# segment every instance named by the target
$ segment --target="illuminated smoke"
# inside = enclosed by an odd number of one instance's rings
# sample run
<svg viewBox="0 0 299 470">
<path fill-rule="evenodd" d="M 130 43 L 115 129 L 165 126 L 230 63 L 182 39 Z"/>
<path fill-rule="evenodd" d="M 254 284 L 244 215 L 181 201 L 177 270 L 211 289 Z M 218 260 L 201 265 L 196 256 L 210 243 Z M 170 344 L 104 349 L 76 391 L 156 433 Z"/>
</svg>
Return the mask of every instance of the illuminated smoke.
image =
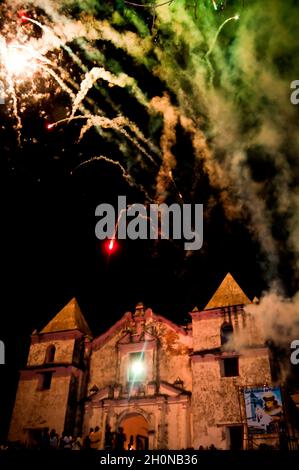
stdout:
<svg viewBox="0 0 299 470">
<path fill-rule="evenodd" d="M 292 341 L 299 338 L 299 292 L 292 298 L 286 298 L 280 293 L 278 288 L 273 286 L 269 292 L 264 294 L 259 302 L 254 302 L 244 307 L 245 313 L 245 326 L 235 329 L 231 339 L 225 346 L 226 350 L 235 350 L 239 352 L 249 347 L 258 345 L 264 347 L 266 343 L 272 345 L 285 352 L 285 357 L 281 359 L 283 366 L 275 372 L 279 375 L 279 380 L 283 381 L 287 380 L 291 370 L 290 356 L 292 352 L 291 347 Z"/>
<path fill-rule="evenodd" d="M 88 92 L 99 79 L 105 80 L 111 85 L 116 85 L 120 87 L 124 87 L 128 86 L 132 88 L 132 90 L 139 101 L 145 104 L 146 102 L 145 97 L 136 85 L 134 79 L 123 73 L 118 76 L 113 75 L 112 73 L 104 69 L 105 68 L 94 67 L 91 71 L 87 73 L 85 79 L 81 83 L 81 87 L 79 92 L 74 101 L 73 106 L 72 113 L 71 117 L 73 117 L 78 109 L 79 105 L 84 99 Z"/>
<path fill-rule="evenodd" d="M 151 100 L 151 106 L 154 110 L 163 114 L 163 131 L 161 139 L 162 163 L 157 178 L 157 201 L 160 203 L 164 201 L 167 195 L 167 190 L 170 183 L 169 173 L 176 167 L 176 159 L 172 152 L 172 148 L 176 142 L 176 128 L 179 117 L 179 113 L 171 104 L 168 96 L 164 95 L 162 98 L 156 97 Z"/>
</svg>

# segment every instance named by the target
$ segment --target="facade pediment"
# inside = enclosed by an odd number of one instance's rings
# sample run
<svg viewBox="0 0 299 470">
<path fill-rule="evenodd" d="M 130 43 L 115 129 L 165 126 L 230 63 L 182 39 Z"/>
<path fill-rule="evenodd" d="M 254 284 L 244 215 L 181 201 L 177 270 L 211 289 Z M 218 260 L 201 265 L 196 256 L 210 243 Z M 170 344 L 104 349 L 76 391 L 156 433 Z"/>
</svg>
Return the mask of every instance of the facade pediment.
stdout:
<svg viewBox="0 0 299 470">
<path fill-rule="evenodd" d="M 160 392 L 160 394 L 172 397 L 175 397 L 187 393 L 184 389 L 173 384 L 170 384 L 166 382 L 162 381 L 160 384 L 159 394 Z"/>
<path fill-rule="evenodd" d="M 156 342 L 157 338 L 148 332 L 146 331 L 138 332 L 130 331 L 126 331 L 125 333 L 118 342 L 119 346 L 131 344 L 142 343 L 146 342 L 147 343 Z"/>
</svg>

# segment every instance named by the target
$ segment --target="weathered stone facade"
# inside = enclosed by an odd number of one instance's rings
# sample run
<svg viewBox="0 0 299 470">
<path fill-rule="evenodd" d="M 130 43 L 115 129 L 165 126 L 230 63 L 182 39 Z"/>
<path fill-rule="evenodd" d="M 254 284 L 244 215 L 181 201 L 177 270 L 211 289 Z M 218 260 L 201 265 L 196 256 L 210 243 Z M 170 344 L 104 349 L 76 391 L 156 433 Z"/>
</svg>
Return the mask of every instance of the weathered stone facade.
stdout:
<svg viewBox="0 0 299 470">
<path fill-rule="evenodd" d="M 191 320 L 189 325 L 181 327 L 138 304 L 134 313 L 127 313 L 103 335 L 93 339 L 77 303 L 74 298 L 40 333 L 33 334 L 26 368 L 21 374 L 9 435 L 10 440 L 30 440 L 36 430 L 46 427 L 53 428 L 60 434 L 65 428 L 69 433 L 83 432 L 85 436 L 91 427 L 99 426 L 102 431 L 101 448 L 104 448 L 104 430 L 108 424 L 113 431 L 120 426 L 124 427 L 128 442 L 130 436 L 138 437 L 144 447 L 151 449 L 178 449 L 212 445 L 224 449 L 230 448 L 233 434 L 230 430 L 238 431 L 241 438 L 241 447 L 247 448 L 247 435 L 244 402 L 242 391 L 244 387 L 271 385 L 270 356 L 260 331 L 256 331 L 253 320 L 243 311 L 243 305 L 250 301 L 229 274 L 219 288 L 204 311 L 193 310 L 190 314 Z M 236 332 L 243 332 L 247 339 L 247 344 L 237 351 L 230 342 Z M 228 334 L 224 339 L 224 325 Z"/>
</svg>

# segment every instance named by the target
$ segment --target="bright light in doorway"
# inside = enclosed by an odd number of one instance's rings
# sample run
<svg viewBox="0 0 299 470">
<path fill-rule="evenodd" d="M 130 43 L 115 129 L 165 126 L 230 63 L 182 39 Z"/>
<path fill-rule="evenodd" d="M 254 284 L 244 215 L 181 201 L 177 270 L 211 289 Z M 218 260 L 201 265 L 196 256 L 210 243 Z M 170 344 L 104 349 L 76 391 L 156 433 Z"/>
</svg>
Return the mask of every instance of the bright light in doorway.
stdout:
<svg viewBox="0 0 299 470">
<path fill-rule="evenodd" d="M 142 362 L 141 361 L 137 361 L 132 364 L 132 372 L 134 375 L 136 379 L 137 379 L 143 375 L 144 371 L 144 366 Z"/>
</svg>

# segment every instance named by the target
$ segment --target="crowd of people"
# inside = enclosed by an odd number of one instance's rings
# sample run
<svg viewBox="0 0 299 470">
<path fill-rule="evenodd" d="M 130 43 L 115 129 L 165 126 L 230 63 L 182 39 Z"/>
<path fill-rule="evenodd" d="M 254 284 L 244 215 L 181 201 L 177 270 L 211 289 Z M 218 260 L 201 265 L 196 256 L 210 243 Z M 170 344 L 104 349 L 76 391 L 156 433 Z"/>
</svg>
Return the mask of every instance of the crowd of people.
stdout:
<svg viewBox="0 0 299 470">
<path fill-rule="evenodd" d="M 37 436 L 26 443 L 22 443 L 18 442 L 14 443 L 4 443 L 0 445 L 0 450 L 7 450 L 13 448 L 33 448 L 43 450 L 55 450 L 59 449 L 72 450 L 98 450 L 103 448 L 102 439 L 102 433 L 98 425 L 95 428 L 91 428 L 88 434 L 83 438 L 81 433 L 78 433 L 75 437 L 64 431 L 60 437 L 54 428 L 50 431 L 48 427 L 40 432 Z M 109 450 L 118 450 L 116 451 L 131 450 L 125 448 L 126 436 L 121 426 L 114 432 L 112 432 L 111 428 L 108 424 L 105 429 L 104 442 L 104 449 Z M 131 439 L 129 445 L 129 447 L 133 441 Z"/>
</svg>

